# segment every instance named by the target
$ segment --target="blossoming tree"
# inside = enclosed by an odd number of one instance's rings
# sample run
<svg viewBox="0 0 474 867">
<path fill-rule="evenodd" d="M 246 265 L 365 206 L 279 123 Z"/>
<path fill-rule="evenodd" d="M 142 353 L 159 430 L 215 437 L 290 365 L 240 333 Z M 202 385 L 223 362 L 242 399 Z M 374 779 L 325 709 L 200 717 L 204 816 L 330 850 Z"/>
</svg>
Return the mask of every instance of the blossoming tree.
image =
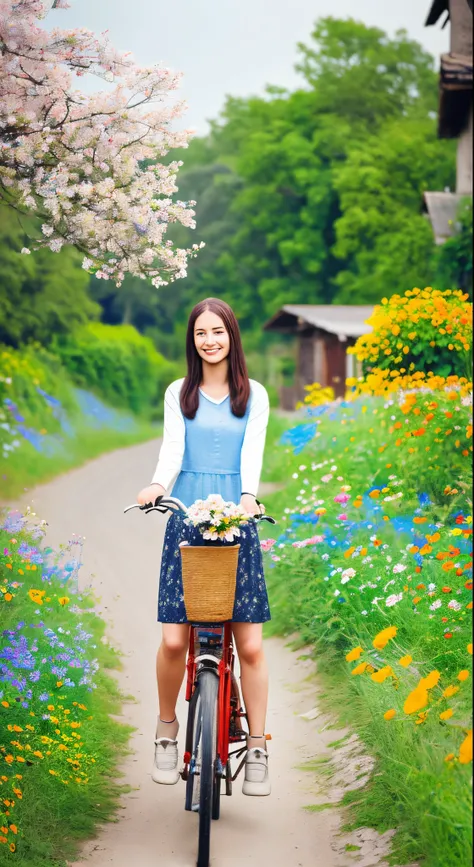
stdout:
<svg viewBox="0 0 474 867">
<path fill-rule="evenodd" d="M 169 94 L 178 87 L 180 76 L 161 66 L 137 67 L 131 55 L 117 52 L 104 35 L 97 37 L 86 29 L 48 31 L 40 25 L 49 7 L 64 8 L 69 4 L 61 0 L 0 0 L 0 202 L 40 218 L 41 233 L 31 244 L 33 249 L 44 246 L 58 252 L 64 244 L 74 244 L 85 256 L 82 266 L 100 277 L 120 283 L 126 272 L 150 279 L 156 287 L 186 274 L 187 255 L 195 255 L 197 244 L 191 250 L 175 249 L 165 235 L 169 223 L 178 222 L 193 228 L 192 202 L 173 201 L 179 162 L 160 163 L 171 148 L 186 147 L 191 132 L 171 130 L 172 121 L 181 115 L 184 103 L 169 104 Z M 92 73 L 113 84 L 109 91 L 87 95 L 75 88 L 74 76 L 80 76 Z"/>
</svg>

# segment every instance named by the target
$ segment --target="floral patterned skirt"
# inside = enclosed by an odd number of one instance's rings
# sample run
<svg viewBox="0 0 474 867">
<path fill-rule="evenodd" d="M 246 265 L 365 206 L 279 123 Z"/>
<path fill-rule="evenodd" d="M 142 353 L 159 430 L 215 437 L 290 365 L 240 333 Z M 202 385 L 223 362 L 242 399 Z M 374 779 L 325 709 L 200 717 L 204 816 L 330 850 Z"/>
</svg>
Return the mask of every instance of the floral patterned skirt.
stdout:
<svg viewBox="0 0 474 867">
<path fill-rule="evenodd" d="M 256 524 L 248 524 L 241 527 L 240 546 L 237 575 L 235 604 L 232 621 L 259 623 L 271 620 L 264 574 L 261 548 Z M 187 541 L 192 545 L 204 545 L 202 537 L 197 528 L 185 524 L 182 515 L 172 514 L 169 519 L 166 528 L 162 554 L 158 606 L 158 621 L 165 623 L 186 623 L 179 544 L 183 541 Z"/>
</svg>

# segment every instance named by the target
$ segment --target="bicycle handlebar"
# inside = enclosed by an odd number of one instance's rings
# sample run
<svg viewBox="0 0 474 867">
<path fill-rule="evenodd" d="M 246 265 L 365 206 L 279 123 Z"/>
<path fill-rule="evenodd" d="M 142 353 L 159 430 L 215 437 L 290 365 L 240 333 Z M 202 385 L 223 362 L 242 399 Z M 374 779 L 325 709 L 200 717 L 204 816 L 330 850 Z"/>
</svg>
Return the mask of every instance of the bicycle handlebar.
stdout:
<svg viewBox="0 0 474 867">
<path fill-rule="evenodd" d="M 170 497 L 166 498 L 159 496 L 156 499 L 154 504 L 141 504 L 135 503 L 125 508 L 124 513 L 136 508 L 148 514 L 155 511 L 165 514 L 169 511 L 186 515 L 187 511 L 186 506 L 177 498 Z M 261 521 L 266 521 L 272 524 L 276 523 L 275 519 L 271 516 L 259 514 L 248 519 L 257 523 Z M 256 500 L 257 504 L 260 505 L 260 501 Z"/>
</svg>

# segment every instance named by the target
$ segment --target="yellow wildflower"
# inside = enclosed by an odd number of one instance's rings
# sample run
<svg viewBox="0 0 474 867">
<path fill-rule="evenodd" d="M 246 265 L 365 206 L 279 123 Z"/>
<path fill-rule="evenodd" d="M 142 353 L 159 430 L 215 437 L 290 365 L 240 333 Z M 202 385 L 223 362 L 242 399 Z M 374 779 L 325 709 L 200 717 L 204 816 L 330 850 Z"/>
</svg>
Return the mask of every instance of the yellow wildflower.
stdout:
<svg viewBox="0 0 474 867">
<path fill-rule="evenodd" d="M 373 640 L 373 644 L 374 648 L 379 649 L 384 649 L 385 647 L 392 638 L 394 638 L 397 632 L 397 627 L 391 626 L 386 628 L 377 634 Z"/>
<path fill-rule="evenodd" d="M 442 712 L 438 717 L 442 720 L 447 720 L 451 718 L 455 712 L 451 709 L 447 709 L 446 711 Z"/>
<path fill-rule="evenodd" d="M 472 761 L 472 752 L 473 748 L 472 735 L 472 730 L 469 730 L 463 742 L 460 747 L 459 760 L 461 764 L 467 764 Z"/>
<path fill-rule="evenodd" d="M 384 719 L 388 721 L 392 719 L 396 716 L 396 711 L 395 709 L 391 709 L 387 711 L 386 711 L 384 715 Z"/>
<path fill-rule="evenodd" d="M 428 690 L 434 688 L 438 684 L 440 677 L 440 672 L 434 669 L 427 677 L 421 678 L 420 682 L 419 687 L 423 689 L 423 688 Z"/>
<path fill-rule="evenodd" d="M 454 695 L 459 691 L 459 687 L 458 686 L 450 685 L 443 692 L 443 697 L 448 698 L 452 697 Z"/>
<path fill-rule="evenodd" d="M 378 671 L 374 672 L 371 676 L 372 680 L 377 683 L 383 683 L 386 679 L 394 674 L 393 669 L 388 664 Z"/>
<path fill-rule="evenodd" d="M 429 697 L 427 689 L 419 685 L 408 695 L 404 705 L 404 712 L 409 715 L 422 710 L 428 703 Z"/>
<path fill-rule="evenodd" d="M 351 662 L 359 659 L 361 655 L 363 652 L 363 648 L 359 646 L 349 652 L 346 656 L 346 661 Z"/>
<path fill-rule="evenodd" d="M 363 674 L 367 667 L 367 663 L 363 662 L 362 662 L 351 671 L 351 675 L 358 675 Z"/>
</svg>

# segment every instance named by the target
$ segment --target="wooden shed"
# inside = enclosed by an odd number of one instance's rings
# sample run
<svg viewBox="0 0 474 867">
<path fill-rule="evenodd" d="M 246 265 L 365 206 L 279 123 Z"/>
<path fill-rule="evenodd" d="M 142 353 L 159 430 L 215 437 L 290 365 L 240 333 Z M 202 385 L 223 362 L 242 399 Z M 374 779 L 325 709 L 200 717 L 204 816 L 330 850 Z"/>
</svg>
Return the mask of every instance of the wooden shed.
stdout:
<svg viewBox="0 0 474 867">
<path fill-rule="evenodd" d="M 372 330 L 366 323 L 373 311 L 373 306 L 356 305 L 284 305 L 264 326 L 264 330 L 295 335 L 297 340 L 295 382 L 290 386 L 284 386 L 281 390 L 280 401 L 283 409 L 293 410 L 297 401 L 303 400 L 306 394 L 304 386 L 317 382 L 324 386 L 332 386 L 337 396 L 343 396 L 345 392 L 345 379 L 355 373 L 355 356 L 347 354 L 347 348 L 353 345 L 358 337 Z"/>
</svg>

